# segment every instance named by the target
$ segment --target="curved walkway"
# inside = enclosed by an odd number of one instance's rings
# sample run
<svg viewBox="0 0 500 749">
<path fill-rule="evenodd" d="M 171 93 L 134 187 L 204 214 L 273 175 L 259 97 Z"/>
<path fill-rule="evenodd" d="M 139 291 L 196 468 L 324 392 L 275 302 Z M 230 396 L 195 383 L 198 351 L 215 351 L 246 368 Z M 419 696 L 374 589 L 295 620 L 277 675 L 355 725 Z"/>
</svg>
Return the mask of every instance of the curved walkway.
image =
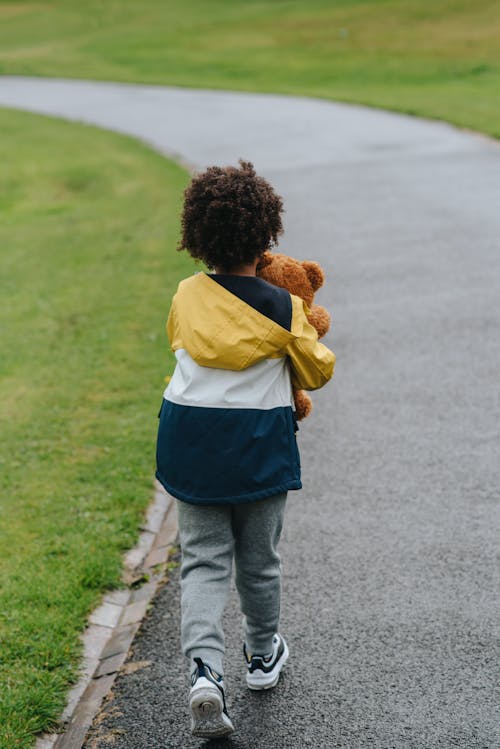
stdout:
<svg viewBox="0 0 500 749">
<path fill-rule="evenodd" d="M 227 746 L 249 749 L 319 747 L 423 749 L 442 747 L 492 748 L 497 745 L 498 589 L 499 446 L 500 296 L 500 144 L 441 124 L 363 108 L 300 98 L 87 82 L 0 78 L 0 104 L 84 121 L 133 135 L 195 167 L 247 158 L 278 187 L 287 202 L 286 233 L 280 248 L 293 255 L 319 259 L 329 276 L 318 300 L 332 309 L 334 326 L 327 340 L 339 356 L 335 384 L 314 396 L 315 412 L 300 430 L 305 490 L 290 494 L 287 525 L 282 547 L 284 566 L 283 628 L 293 653 L 280 687 L 269 695 L 248 695 L 243 683 L 235 598 L 227 612 L 229 705 L 238 732 Z M 178 586 L 175 578 L 163 589 L 135 647 L 135 660 L 153 660 L 153 666 L 117 680 L 115 705 L 120 713 L 105 720 L 106 728 L 123 730 L 109 746 L 117 748 L 200 746 L 188 737 L 183 665 L 177 651 Z"/>
</svg>

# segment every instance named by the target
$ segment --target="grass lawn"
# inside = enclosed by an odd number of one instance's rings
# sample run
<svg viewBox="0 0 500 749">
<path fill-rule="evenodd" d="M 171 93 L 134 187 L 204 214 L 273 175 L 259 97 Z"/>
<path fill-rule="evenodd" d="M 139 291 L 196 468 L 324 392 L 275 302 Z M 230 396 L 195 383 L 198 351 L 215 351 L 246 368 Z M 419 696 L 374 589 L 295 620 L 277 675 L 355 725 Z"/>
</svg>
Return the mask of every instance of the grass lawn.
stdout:
<svg viewBox="0 0 500 749">
<path fill-rule="evenodd" d="M 103 589 L 115 586 L 120 580 L 122 552 L 135 543 L 142 514 L 152 497 L 156 419 L 166 374 L 173 364 L 164 331 L 168 303 L 179 278 L 193 271 L 189 257 L 175 251 L 180 203 L 186 172 L 128 138 L 56 120 L 0 110 L 0 156 L 3 177 L 0 187 L 0 457 L 0 748 L 31 747 L 34 733 L 51 727 L 63 706 L 65 691 L 74 673 L 80 650 L 77 635 Z"/>
<path fill-rule="evenodd" d="M 87 0 L 51 0 L 50 4 L 41 0 L 0 0 L 0 73 L 13 74 L 85 77 L 124 81 L 141 81 L 192 86 L 305 94 L 375 105 L 444 119 L 500 137 L 500 3 L 496 0 L 285 0 Z"/>
</svg>

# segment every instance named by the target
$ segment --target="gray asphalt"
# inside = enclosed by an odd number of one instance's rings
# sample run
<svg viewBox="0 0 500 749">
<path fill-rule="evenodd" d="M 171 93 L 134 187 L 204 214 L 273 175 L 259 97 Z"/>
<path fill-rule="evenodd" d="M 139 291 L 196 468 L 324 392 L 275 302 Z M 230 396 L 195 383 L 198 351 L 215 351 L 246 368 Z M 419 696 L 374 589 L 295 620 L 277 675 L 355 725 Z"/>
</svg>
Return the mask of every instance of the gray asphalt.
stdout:
<svg viewBox="0 0 500 749">
<path fill-rule="evenodd" d="M 339 356 L 334 384 L 313 395 L 315 410 L 299 431 L 305 489 L 291 494 L 283 543 L 284 589 L 282 627 L 292 654 L 279 687 L 272 694 L 250 694 L 244 687 L 237 602 L 234 593 L 227 611 L 229 710 L 238 732 L 223 746 L 241 749 L 298 749 L 303 746 L 384 749 L 497 749 L 500 745 L 498 670 L 500 426 L 500 144 L 447 126 L 373 110 L 299 98 L 105 84 L 0 78 L 0 104 L 65 116 L 132 134 L 195 167 L 247 158 L 283 193 L 287 209 L 286 232 L 279 249 L 295 256 L 320 260 L 329 280 L 317 299 L 332 311 L 333 329 L 326 339 Z M 153 661 L 151 666 L 119 678 L 107 714 L 86 745 L 122 749 L 218 746 L 189 738 L 186 703 L 187 685 L 179 648 L 178 580 L 174 570 L 135 643 L 132 661 Z"/>
</svg>

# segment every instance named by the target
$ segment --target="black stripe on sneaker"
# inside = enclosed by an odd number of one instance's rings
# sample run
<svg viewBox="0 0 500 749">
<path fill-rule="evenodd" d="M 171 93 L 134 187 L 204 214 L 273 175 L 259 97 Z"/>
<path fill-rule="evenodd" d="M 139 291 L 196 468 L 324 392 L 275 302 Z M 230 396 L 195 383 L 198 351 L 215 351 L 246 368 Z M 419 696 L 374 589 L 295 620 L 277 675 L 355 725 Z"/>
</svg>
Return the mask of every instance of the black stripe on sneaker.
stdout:
<svg viewBox="0 0 500 749">
<path fill-rule="evenodd" d="M 272 671 L 283 654 L 284 652 L 284 643 L 282 638 L 280 638 L 280 642 L 278 650 L 275 658 L 267 664 L 262 656 L 252 656 L 251 661 L 248 667 L 249 672 L 252 673 L 257 670 L 263 671 L 264 673 L 268 673 Z"/>
<path fill-rule="evenodd" d="M 221 694 L 223 702 L 223 710 L 227 716 L 227 711 L 224 690 L 220 682 L 222 682 L 222 676 L 216 672 L 209 666 L 203 663 L 201 658 L 197 657 L 193 659 L 198 667 L 194 670 L 191 681 L 193 687 L 199 677 L 204 677 L 217 687 Z"/>
</svg>

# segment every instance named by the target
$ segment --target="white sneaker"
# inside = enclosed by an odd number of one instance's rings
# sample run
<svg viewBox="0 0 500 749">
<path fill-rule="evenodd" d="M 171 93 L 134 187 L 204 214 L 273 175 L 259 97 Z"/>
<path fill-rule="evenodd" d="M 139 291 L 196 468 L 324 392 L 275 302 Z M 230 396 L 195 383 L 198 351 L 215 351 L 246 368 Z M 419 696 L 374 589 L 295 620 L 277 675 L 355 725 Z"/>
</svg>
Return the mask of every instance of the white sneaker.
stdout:
<svg viewBox="0 0 500 749">
<path fill-rule="evenodd" d="M 247 686 L 253 690 L 260 690 L 273 688 L 277 684 L 281 670 L 288 658 L 289 652 L 286 642 L 282 636 L 278 633 L 273 636 L 273 649 L 271 653 L 267 655 L 261 655 L 251 654 L 247 652 L 246 644 L 244 644 L 243 649 L 244 654 L 247 665 L 247 672 L 246 676 Z"/>
<path fill-rule="evenodd" d="M 191 715 L 191 734 L 197 737 L 210 739 L 228 736 L 234 731 L 234 727 L 227 713 L 225 698 L 223 678 L 208 665 L 203 663 L 202 659 L 195 658 L 196 667 L 191 678 L 191 689 L 189 695 L 189 704 Z"/>
</svg>

